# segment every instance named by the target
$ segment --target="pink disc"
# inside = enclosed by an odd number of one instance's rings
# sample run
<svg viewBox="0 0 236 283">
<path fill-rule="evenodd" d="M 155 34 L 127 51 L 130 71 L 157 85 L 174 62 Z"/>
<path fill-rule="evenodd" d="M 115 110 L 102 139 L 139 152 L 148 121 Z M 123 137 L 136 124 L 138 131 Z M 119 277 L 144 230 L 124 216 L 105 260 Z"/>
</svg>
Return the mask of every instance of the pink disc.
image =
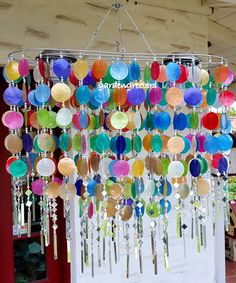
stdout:
<svg viewBox="0 0 236 283">
<path fill-rule="evenodd" d="M 91 201 L 88 207 L 88 217 L 90 220 L 93 216 L 94 210 L 93 204 Z"/>
<path fill-rule="evenodd" d="M 220 102 L 222 106 L 227 107 L 232 105 L 235 100 L 234 95 L 231 91 L 226 90 L 222 92 L 221 92 L 219 96 L 219 102 Z"/>
<path fill-rule="evenodd" d="M 45 183 L 43 179 L 38 179 L 32 182 L 32 191 L 37 195 L 41 196 L 43 193 L 43 189 L 45 185 Z"/>
<path fill-rule="evenodd" d="M 29 73 L 30 67 L 27 59 L 23 58 L 19 61 L 18 67 L 18 71 L 22 78 L 23 77 L 27 77 Z"/>
<path fill-rule="evenodd" d="M 18 129 L 22 127 L 24 123 L 24 119 L 22 114 L 19 112 L 12 111 L 8 111 L 4 113 L 2 117 L 2 122 L 4 125 L 10 129 Z"/>
<path fill-rule="evenodd" d="M 60 178 L 56 177 L 54 177 L 52 178 L 54 182 L 55 182 L 61 185 L 63 182 Z M 54 178 L 55 179 L 53 179 L 53 178 Z"/>
<path fill-rule="evenodd" d="M 74 113 L 74 114 L 72 118 L 72 123 L 75 129 L 80 130 L 82 129 L 80 123 L 80 114 L 81 113 L 78 112 Z"/>
<path fill-rule="evenodd" d="M 162 97 L 162 92 L 161 88 L 157 87 L 153 88 L 152 87 L 149 93 L 149 99 L 151 104 L 154 105 L 158 104 L 161 101 Z"/>
<path fill-rule="evenodd" d="M 198 133 L 197 135 L 198 141 L 198 151 L 202 153 L 203 152 L 205 152 L 204 144 L 205 138 L 205 136 Z"/>
<path fill-rule="evenodd" d="M 113 169 L 114 175 L 120 178 L 127 176 L 129 172 L 129 165 L 127 161 L 123 160 L 119 160 L 114 164 Z"/>
<path fill-rule="evenodd" d="M 86 151 L 86 136 L 84 135 L 82 135 L 82 153 L 84 153 L 85 155 Z"/>
<path fill-rule="evenodd" d="M 226 81 L 222 84 L 227 85 L 231 84 L 234 78 L 234 75 L 231 69 L 228 69 L 228 76 L 226 80 Z"/>
</svg>

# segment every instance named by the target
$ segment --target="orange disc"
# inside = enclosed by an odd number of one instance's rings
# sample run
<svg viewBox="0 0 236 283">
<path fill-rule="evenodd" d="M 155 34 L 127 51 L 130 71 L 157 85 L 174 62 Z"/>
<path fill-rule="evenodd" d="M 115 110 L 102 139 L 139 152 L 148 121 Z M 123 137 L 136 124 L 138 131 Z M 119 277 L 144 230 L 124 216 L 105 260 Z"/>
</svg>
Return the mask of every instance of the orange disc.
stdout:
<svg viewBox="0 0 236 283">
<path fill-rule="evenodd" d="M 37 120 L 37 112 L 34 112 L 30 115 L 29 120 L 30 124 L 33 128 L 37 129 L 41 128 L 40 127 Z"/>
<path fill-rule="evenodd" d="M 117 88 L 114 90 L 113 97 L 114 102 L 117 106 L 121 106 L 125 104 L 127 100 L 127 92 L 126 88 Z"/>
<path fill-rule="evenodd" d="M 229 72 L 229 68 L 226 66 L 223 65 L 218 67 L 217 68 L 215 72 L 214 79 L 216 83 L 223 83 L 227 80 Z"/>
<path fill-rule="evenodd" d="M 167 81 L 166 70 L 166 65 L 161 65 L 160 68 L 159 77 L 158 75 L 157 81 L 163 83 L 166 81 Z"/>
<path fill-rule="evenodd" d="M 168 153 L 168 149 L 167 144 L 170 138 L 170 137 L 166 135 L 163 135 L 161 136 L 162 140 L 162 152 L 164 153 Z"/>
<path fill-rule="evenodd" d="M 67 158 L 62 158 L 58 163 L 58 169 L 61 174 L 65 176 L 69 176 L 73 175 L 76 171 L 77 168 L 76 167 L 74 161 L 70 158 L 69 158 L 65 157 Z"/>
<path fill-rule="evenodd" d="M 46 186 L 44 193 L 47 197 L 48 195 L 48 198 L 57 198 L 59 195 L 59 190 L 60 184 L 55 182 L 49 182 Z"/>
<path fill-rule="evenodd" d="M 178 154 L 182 152 L 184 150 L 185 144 L 185 143 L 182 137 L 176 136 L 174 136 L 169 139 L 167 143 L 167 147 L 170 153 L 174 154 Z"/>
<path fill-rule="evenodd" d="M 95 78 L 99 80 L 105 77 L 107 72 L 107 65 L 105 61 L 100 59 L 95 61 L 92 67 L 92 73 Z"/>
<path fill-rule="evenodd" d="M 153 136 L 151 135 L 153 134 L 148 134 L 144 136 L 143 141 L 143 146 L 146 151 L 151 152 L 152 150 L 152 144 L 151 144 Z"/>
<path fill-rule="evenodd" d="M 180 89 L 176 87 L 172 87 L 168 89 L 166 93 L 166 100 L 169 105 L 173 106 L 177 106 L 182 104 L 183 100 L 183 94 L 181 90 L 182 89 Z"/>
<path fill-rule="evenodd" d="M 11 153 L 14 154 L 21 152 L 21 151 L 23 147 L 22 139 L 17 135 L 15 134 L 11 134 L 7 135 L 4 141 L 5 148 Z"/>
<path fill-rule="evenodd" d="M 200 107 L 203 108 L 209 107 L 208 106 L 206 96 L 207 95 L 207 91 L 204 90 L 202 91 L 203 99 L 202 103 Z"/>
</svg>

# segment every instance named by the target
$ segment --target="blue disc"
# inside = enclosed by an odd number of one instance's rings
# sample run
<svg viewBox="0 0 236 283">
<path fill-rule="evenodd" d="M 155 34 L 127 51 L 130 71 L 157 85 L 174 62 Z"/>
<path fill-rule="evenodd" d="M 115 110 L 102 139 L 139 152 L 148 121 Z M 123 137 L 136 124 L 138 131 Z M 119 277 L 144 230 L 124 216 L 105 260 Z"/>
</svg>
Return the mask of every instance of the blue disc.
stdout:
<svg viewBox="0 0 236 283">
<path fill-rule="evenodd" d="M 31 168 L 34 168 L 35 162 L 38 157 L 38 154 L 31 152 L 29 154 L 29 159 Z"/>
<path fill-rule="evenodd" d="M 79 86 L 76 91 L 76 97 L 77 101 L 81 104 L 87 104 L 89 102 L 90 98 L 90 91 L 88 87 L 89 86 L 83 85 L 81 86 Z"/>
<path fill-rule="evenodd" d="M 34 95 L 36 100 L 41 103 L 44 103 L 48 101 L 50 97 L 50 88 L 45 84 L 39 84 L 36 89 Z"/>
<path fill-rule="evenodd" d="M 194 177 L 198 177 L 200 175 L 201 171 L 201 167 L 200 163 L 198 159 L 192 159 L 190 162 L 189 166 L 189 170 L 192 176 Z"/>
<path fill-rule="evenodd" d="M 165 180 L 162 180 L 159 189 L 160 192 L 163 196 L 164 197 L 170 196 L 172 192 L 172 187 L 169 181 Z"/>
<path fill-rule="evenodd" d="M 79 120 L 80 125 L 82 129 L 86 129 L 88 126 L 89 121 L 88 119 L 88 115 L 85 110 L 81 110 L 83 111 L 80 111 Z"/>
<path fill-rule="evenodd" d="M 63 78 L 65 82 L 69 76 L 71 72 L 71 67 L 70 63 L 66 60 L 62 58 L 58 59 L 53 62 L 53 71 L 54 73 L 58 78 L 59 79 Z"/>
<path fill-rule="evenodd" d="M 219 145 L 217 137 L 216 137 L 212 135 L 207 135 L 204 142 L 204 147 L 206 151 L 207 152 L 211 154 L 213 154 L 217 153 L 219 149 Z"/>
<path fill-rule="evenodd" d="M 161 199 L 160 202 L 161 214 L 164 215 L 165 213 L 169 213 L 171 209 L 171 204 L 169 200 Z"/>
<path fill-rule="evenodd" d="M 109 88 L 105 87 L 99 88 L 101 87 L 98 87 L 93 90 L 93 92 L 94 98 L 97 103 L 102 104 L 108 101 L 108 100 L 110 96 L 110 92 Z"/>
<path fill-rule="evenodd" d="M 119 155 L 123 153 L 124 153 L 126 146 L 126 142 L 125 138 L 121 135 L 120 134 L 117 138 L 116 143 L 117 154 Z"/>
<path fill-rule="evenodd" d="M 33 90 L 29 92 L 28 97 L 28 101 L 29 101 L 31 105 L 36 106 L 34 107 L 42 106 L 42 102 L 41 104 L 40 102 L 36 100 L 35 95 L 35 90 Z"/>
<path fill-rule="evenodd" d="M 190 150 L 191 144 L 189 140 L 190 139 L 185 138 L 187 137 L 182 137 L 184 141 L 185 145 L 185 146 L 182 152 L 181 153 L 181 154 L 185 154 L 186 153 Z"/>
<path fill-rule="evenodd" d="M 76 194 L 81 197 L 82 195 L 82 190 L 83 180 L 81 179 L 77 179 L 75 183 L 75 185 L 77 193 Z"/>
<path fill-rule="evenodd" d="M 177 63 L 171 62 L 167 64 L 166 69 L 166 74 L 169 81 L 175 81 L 179 79 L 181 72 L 180 66 Z"/>
<path fill-rule="evenodd" d="M 110 72 L 111 76 L 116 80 L 120 81 L 126 78 L 128 74 L 128 69 L 127 65 L 123 62 L 121 61 L 119 61 L 111 65 Z"/>
<path fill-rule="evenodd" d="M 109 165 L 108 168 L 109 168 L 109 172 L 112 177 L 116 176 L 115 175 L 113 171 L 114 164 L 119 160 L 112 160 Z"/>
<path fill-rule="evenodd" d="M 144 215 L 145 209 L 145 204 L 144 200 L 139 201 L 139 200 L 135 202 L 135 213 L 136 217 L 140 218 L 139 217 Z"/>
<path fill-rule="evenodd" d="M 158 128 L 162 131 L 164 131 L 168 129 L 171 123 L 171 118 L 168 112 L 162 111 L 163 112 L 159 112 L 158 121 L 159 119 L 158 125 L 159 123 Z"/>
<path fill-rule="evenodd" d="M 222 157 L 219 161 L 218 165 L 218 169 L 221 175 L 222 174 L 226 174 L 228 170 L 228 162 L 226 158 Z"/>
<path fill-rule="evenodd" d="M 132 62 L 130 65 L 130 69 L 132 81 L 138 81 L 140 78 L 140 67 L 138 63 L 136 62 Z"/>
<path fill-rule="evenodd" d="M 217 137 L 219 145 L 219 151 L 227 151 L 231 149 L 233 145 L 233 140 L 231 136 L 227 134 L 222 134 Z"/>
<path fill-rule="evenodd" d="M 201 91 L 196 87 L 192 87 L 187 89 L 184 91 L 184 99 L 185 103 L 191 106 L 196 106 L 202 103 L 203 96 L 202 95 Z"/>
<path fill-rule="evenodd" d="M 93 196 L 94 196 L 94 191 L 97 184 L 97 182 L 96 181 L 92 179 L 93 180 L 89 180 L 87 186 L 87 191 L 90 197 Z"/>
<path fill-rule="evenodd" d="M 173 123 L 175 131 L 176 130 L 182 131 L 186 128 L 187 124 L 187 118 L 185 114 L 183 113 L 178 113 L 180 114 L 175 113 L 174 116 Z"/>
<path fill-rule="evenodd" d="M 27 152 L 31 152 L 33 148 L 33 140 L 30 134 L 26 133 L 24 133 L 22 137 L 23 147 L 23 149 Z"/>
<path fill-rule="evenodd" d="M 11 86 L 10 86 L 4 91 L 3 98 L 5 103 L 10 106 L 12 105 L 17 106 L 20 102 L 22 99 L 22 92 L 19 88 Z"/>
</svg>

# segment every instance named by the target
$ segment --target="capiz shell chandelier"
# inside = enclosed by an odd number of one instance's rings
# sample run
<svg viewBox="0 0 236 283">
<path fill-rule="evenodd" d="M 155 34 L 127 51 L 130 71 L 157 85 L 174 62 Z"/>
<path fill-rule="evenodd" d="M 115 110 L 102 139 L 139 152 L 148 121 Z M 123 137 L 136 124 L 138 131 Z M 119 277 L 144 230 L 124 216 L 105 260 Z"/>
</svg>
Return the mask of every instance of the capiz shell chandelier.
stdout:
<svg viewBox="0 0 236 283">
<path fill-rule="evenodd" d="M 10 130 L 5 139 L 5 147 L 11 154 L 6 163 L 6 169 L 14 180 L 13 195 L 16 218 L 19 225 L 27 223 L 29 237 L 31 236 L 32 206 L 35 195 L 39 197 L 41 221 L 41 249 L 50 244 L 50 234 L 53 233 L 54 258 L 57 259 L 57 197 L 63 198 L 66 224 L 66 237 L 68 245 L 68 260 L 70 260 L 71 224 L 71 205 L 76 194 L 79 198 L 80 238 L 80 269 L 82 274 L 89 270 L 93 278 L 96 270 L 107 261 L 112 274 L 112 265 L 122 261 L 125 277 L 130 278 L 130 257 L 136 257 L 139 263 L 136 268 L 143 274 L 143 243 L 145 234 L 150 238 L 150 263 L 153 267 L 154 274 L 158 274 L 157 241 L 162 241 L 165 268 L 169 270 L 168 212 L 175 210 L 176 236 L 183 239 L 183 248 L 186 255 L 185 238 L 186 229 L 190 231 L 192 239 L 196 240 L 198 252 L 206 247 L 207 239 L 206 223 L 208 218 L 207 207 L 211 204 L 213 227 L 216 220 L 216 198 L 223 203 L 224 210 L 225 228 L 229 223 L 229 209 L 227 188 L 229 163 L 228 157 L 233 141 L 230 135 L 231 126 L 227 111 L 234 101 L 234 94 L 227 88 L 233 80 L 233 74 L 224 58 L 205 54 L 155 54 L 124 6 L 117 1 L 107 13 L 85 50 L 35 49 L 27 49 L 10 53 L 8 62 L 3 71 L 4 76 L 9 85 L 3 95 L 5 103 L 11 108 L 2 116 L 2 123 Z M 114 8 L 117 15 L 117 52 L 91 51 L 89 47 L 98 34 L 107 17 Z M 127 53 L 122 46 L 122 30 L 119 14 L 122 7 L 138 33 L 148 46 L 149 53 Z M 125 262 L 120 260 L 120 251 L 125 250 Z M 211 170 L 215 170 L 217 181 L 211 178 Z M 190 221 L 185 218 L 186 214 L 191 214 Z M 25 205 L 29 211 L 25 217 Z"/>
</svg>

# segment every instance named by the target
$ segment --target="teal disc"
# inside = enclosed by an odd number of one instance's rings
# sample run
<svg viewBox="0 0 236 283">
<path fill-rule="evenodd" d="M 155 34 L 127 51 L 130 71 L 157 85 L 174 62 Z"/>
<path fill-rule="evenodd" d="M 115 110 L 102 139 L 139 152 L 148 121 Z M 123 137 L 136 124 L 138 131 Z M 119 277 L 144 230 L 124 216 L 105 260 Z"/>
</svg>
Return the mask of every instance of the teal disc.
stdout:
<svg viewBox="0 0 236 283">
<path fill-rule="evenodd" d="M 19 178 L 25 176 L 27 172 L 27 166 L 25 162 L 21 160 L 16 160 L 12 162 L 9 168 L 9 171 L 12 176 L 15 177 Z"/>
</svg>

